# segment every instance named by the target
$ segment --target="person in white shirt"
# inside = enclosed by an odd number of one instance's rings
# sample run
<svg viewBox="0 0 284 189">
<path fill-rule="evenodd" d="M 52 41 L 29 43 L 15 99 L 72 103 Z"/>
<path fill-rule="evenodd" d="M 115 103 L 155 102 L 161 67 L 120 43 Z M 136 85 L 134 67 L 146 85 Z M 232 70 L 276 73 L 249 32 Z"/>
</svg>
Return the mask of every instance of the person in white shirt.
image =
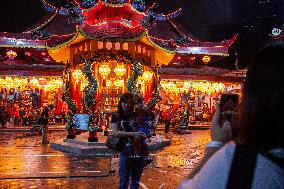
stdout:
<svg viewBox="0 0 284 189">
<path fill-rule="evenodd" d="M 213 141 L 207 145 L 205 157 L 195 170 L 188 175 L 185 179 L 178 187 L 178 189 L 235 189 L 233 188 L 247 189 L 251 188 L 256 189 L 284 189 L 284 132 L 281 132 L 284 125 L 284 113 L 283 109 L 284 105 L 284 58 L 283 54 L 284 50 L 284 42 L 275 42 L 269 44 L 256 55 L 250 65 L 247 74 L 244 84 L 240 115 L 240 135 L 233 141 L 227 142 L 230 138 L 230 126 L 228 122 L 224 123 L 223 127 L 220 127 L 218 120 L 220 117 L 220 111 L 218 105 L 212 122 L 211 135 Z M 223 146 L 224 142 L 228 144 Z"/>
</svg>

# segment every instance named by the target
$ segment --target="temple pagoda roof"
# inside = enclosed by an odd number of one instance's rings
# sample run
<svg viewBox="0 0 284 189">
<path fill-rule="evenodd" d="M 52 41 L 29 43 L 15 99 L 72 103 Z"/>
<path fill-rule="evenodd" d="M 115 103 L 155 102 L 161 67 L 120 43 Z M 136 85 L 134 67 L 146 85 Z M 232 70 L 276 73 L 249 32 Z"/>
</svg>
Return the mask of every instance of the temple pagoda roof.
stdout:
<svg viewBox="0 0 284 189">
<path fill-rule="evenodd" d="M 171 79 L 182 80 L 205 80 L 219 82 L 234 82 L 239 83 L 243 82 L 244 79 L 246 75 L 246 70 L 233 70 L 218 68 L 206 66 L 197 66 L 193 67 L 160 67 L 159 72 L 161 79 L 166 79 L 173 80 Z"/>
<path fill-rule="evenodd" d="M 224 56 L 228 55 L 228 47 L 233 43 L 236 38 L 236 36 L 226 41 L 218 42 L 202 42 L 193 37 L 180 25 L 174 20 L 174 15 L 178 15 L 181 9 L 167 15 L 158 14 L 154 14 L 148 10 L 142 12 L 138 11 L 127 1 L 122 4 L 114 4 L 106 3 L 102 1 L 98 1 L 95 5 L 88 9 L 84 9 L 78 5 L 79 9 L 77 11 L 81 12 L 81 24 L 73 23 L 74 19 L 67 9 L 53 7 L 45 1 L 41 0 L 45 8 L 48 7 L 49 13 L 47 10 L 45 17 L 39 22 L 32 27 L 25 30 L 24 32 L 15 34 L 7 33 L 0 33 L 0 46 L 5 47 L 11 46 L 18 47 L 51 48 L 61 45 L 71 40 L 76 34 L 79 26 L 80 33 L 87 38 L 101 40 L 138 40 L 146 34 L 151 42 L 158 48 L 177 53 L 188 54 L 207 54 Z M 44 30 L 48 35 L 48 37 L 34 39 L 33 31 Z M 149 23 L 143 24 L 142 20 L 150 17 L 155 17 L 155 23 Z M 181 37 L 186 38 L 186 41 L 178 44 L 176 40 Z"/>
</svg>

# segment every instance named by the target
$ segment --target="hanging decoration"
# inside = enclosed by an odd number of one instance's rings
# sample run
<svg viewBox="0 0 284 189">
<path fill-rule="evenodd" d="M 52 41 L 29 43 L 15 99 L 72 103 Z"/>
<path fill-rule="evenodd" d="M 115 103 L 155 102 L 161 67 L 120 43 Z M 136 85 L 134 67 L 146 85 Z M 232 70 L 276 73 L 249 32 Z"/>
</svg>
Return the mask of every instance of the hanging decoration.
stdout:
<svg viewBox="0 0 284 189">
<path fill-rule="evenodd" d="M 99 74 L 104 77 L 108 76 L 111 71 L 107 64 L 102 64 L 101 66 L 100 64 L 99 70 Z"/>
<path fill-rule="evenodd" d="M 132 66 L 133 64 L 132 70 L 132 74 L 127 81 L 126 86 L 129 92 L 133 94 L 135 97 L 135 95 L 139 95 L 140 93 L 139 88 L 136 87 L 136 83 L 139 75 L 140 77 L 143 73 L 143 70 L 142 70 L 140 62 L 136 60 L 135 60 L 133 61 L 132 62 Z"/>
<path fill-rule="evenodd" d="M 114 82 L 114 86 L 118 88 L 125 86 L 124 85 L 124 80 L 115 80 Z"/>
<path fill-rule="evenodd" d="M 15 51 L 11 50 L 7 51 L 6 56 L 10 59 L 8 60 L 13 60 L 17 57 L 17 53 Z"/>
<path fill-rule="evenodd" d="M 78 80 L 82 78 L 82 71 L 80 70 L 74 70 L 72 73 L 72 77 L 76 80 Z"/>
<path fill-rule="evenodd" d="M 162 80 L 161 83 L 163 90 L 170 92 L 178 93 L 183 92 L 188 92 L 190 91 L 194 93 L 198 93 L 200 92 L 206 94 L 218 93 L 222 93 L 225 89 L 226 88 L 225 84 L 221 83 L 213 82 L 191 81 L 182 81 L 178 82 L 174 81 L 170 81 Z"/>
<path fill-rule="evenodd" d="M 63 73 L 63 89 L 62 100 L 66 102 L 70 111 L 71 111 L 73 115 L 74 114 L 78 112 L 78 109 L 74 101 L 72 100 L 71 100 L 69 91 L 70 91 L 71 86 L 70 85 L 70 68 L 68 62 L 65 66 Z"/>
<path fill-rule="evenodd" d="M 152 79 L 153 75 L 154 74 L 150 71 L 144 71 L 142 77 L 143 80 L 147 82 L 148 82 Z"/>
<path fill-rule="evenodd" d="M 203 63 L 208 64 L 209 63 L 211 59 L 210 56 L 206 55 L 204 57 L 203 55 L 202 61 Z"/>
<path fill-rule="evenodd" d="M 160 80 L 158 70 L 159 67 L 157 66 L 155 66 L 155 70 L 154 75 L 155 81 L 153 94 L 154 94 L 152 99 L 148 102 L 150 103 L 147 103 L 147 106 L 146 106 L 148 110 L 153 109 L 151 108 L 155 107 L 156 104 L 163 99 L 160 95 L 159 92 L 160 84 Z"/>
<path fill-rule="evenodd" d="M 98 82 L 96 78 L 94 76 L 92 71 L 93 69 L 93 65 L 98 62 L 94 59 L 91 58 L 86 60 L 84 66 L 82 67 L 82 71 L 85 76 L 88 80 L 88 85 L 84 88 L 83 92 L 84 94 L 85 108 L 90 115 L 92 113 L 91 106 L 96 104 L 96 99 L 94 95 L 97 90 L 98 86 Z"/>
<path fill-rule="evenodd" d="M 125 75 L 126 71 L 126 69 L 123 64 L 117 64 L 116 68 L 114 70 L 115 74 L 119 77 L 121 77 Z"/>
</svg>

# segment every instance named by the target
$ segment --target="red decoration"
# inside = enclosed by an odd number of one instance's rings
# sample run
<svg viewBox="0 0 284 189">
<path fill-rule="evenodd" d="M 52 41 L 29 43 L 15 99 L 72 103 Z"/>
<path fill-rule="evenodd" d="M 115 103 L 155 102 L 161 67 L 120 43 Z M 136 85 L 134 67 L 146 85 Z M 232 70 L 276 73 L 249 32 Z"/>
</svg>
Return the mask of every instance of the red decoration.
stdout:
<svg viewBox="0 0 284 189">
<path fill-rule="evenodd" d="M 7 57 L 11 60 L 13 60 L 17 57 L 17 53 L 15 51 L 11 50 L 10 50 L 6 53 Z"/>
<path fill-rule="evenodd" d="M 29 57 L 31 56 L 31 52 L 25 52 L 25 55 Z"/>
<path fill-rule="evenodd" d="M 191 57 L 190 58 L 191 61 L 195 60 L 195 57 L 193 56 Z"/>
<path fill-rule="evenodd" d="M 39 53 L 43 56 L 44 56 L 48 53 L 44 52 Z"/>
</svg>

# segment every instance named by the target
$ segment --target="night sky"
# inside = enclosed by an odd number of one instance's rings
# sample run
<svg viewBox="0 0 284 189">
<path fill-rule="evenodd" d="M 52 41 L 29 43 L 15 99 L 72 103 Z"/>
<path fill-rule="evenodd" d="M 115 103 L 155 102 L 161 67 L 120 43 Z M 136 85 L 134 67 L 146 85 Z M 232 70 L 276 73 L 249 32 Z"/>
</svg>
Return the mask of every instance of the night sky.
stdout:
<svg viewBox="0 0 284 189">
<path fill-rule="evenodd" d="M 284 23 L 284 0 L 155 0 L 147 0 L 148 4 L 155 2 L 157 3 L 156 10 L 162 13 L 170 12 L 182 7 L 183 11 L 178 20 L 191 34 L 204 41 L 218 41 L 230 38 L 235 34 L 239 34 L 239 38 L 231 48 L 231 57 L 222 59 L 222 60 L 213 64 L 213 66 L 232 68 L 234 67 L 234 52 L 238 51 L 239 67 L 241 68 L 246 67 L 248 61 L 255 52 L 263 45 L 272 40 L 269 35 L 273 27 L 281 28 Z M 44 16 L 44 9 L 42 8 L 40 0 L 0 0 L 0 31 L 13 32 L 20 32 L 31 26 L 38 21 Z M 59 4 L 63 0 L 49 0 L 50 3 Z"/>
</svg>

